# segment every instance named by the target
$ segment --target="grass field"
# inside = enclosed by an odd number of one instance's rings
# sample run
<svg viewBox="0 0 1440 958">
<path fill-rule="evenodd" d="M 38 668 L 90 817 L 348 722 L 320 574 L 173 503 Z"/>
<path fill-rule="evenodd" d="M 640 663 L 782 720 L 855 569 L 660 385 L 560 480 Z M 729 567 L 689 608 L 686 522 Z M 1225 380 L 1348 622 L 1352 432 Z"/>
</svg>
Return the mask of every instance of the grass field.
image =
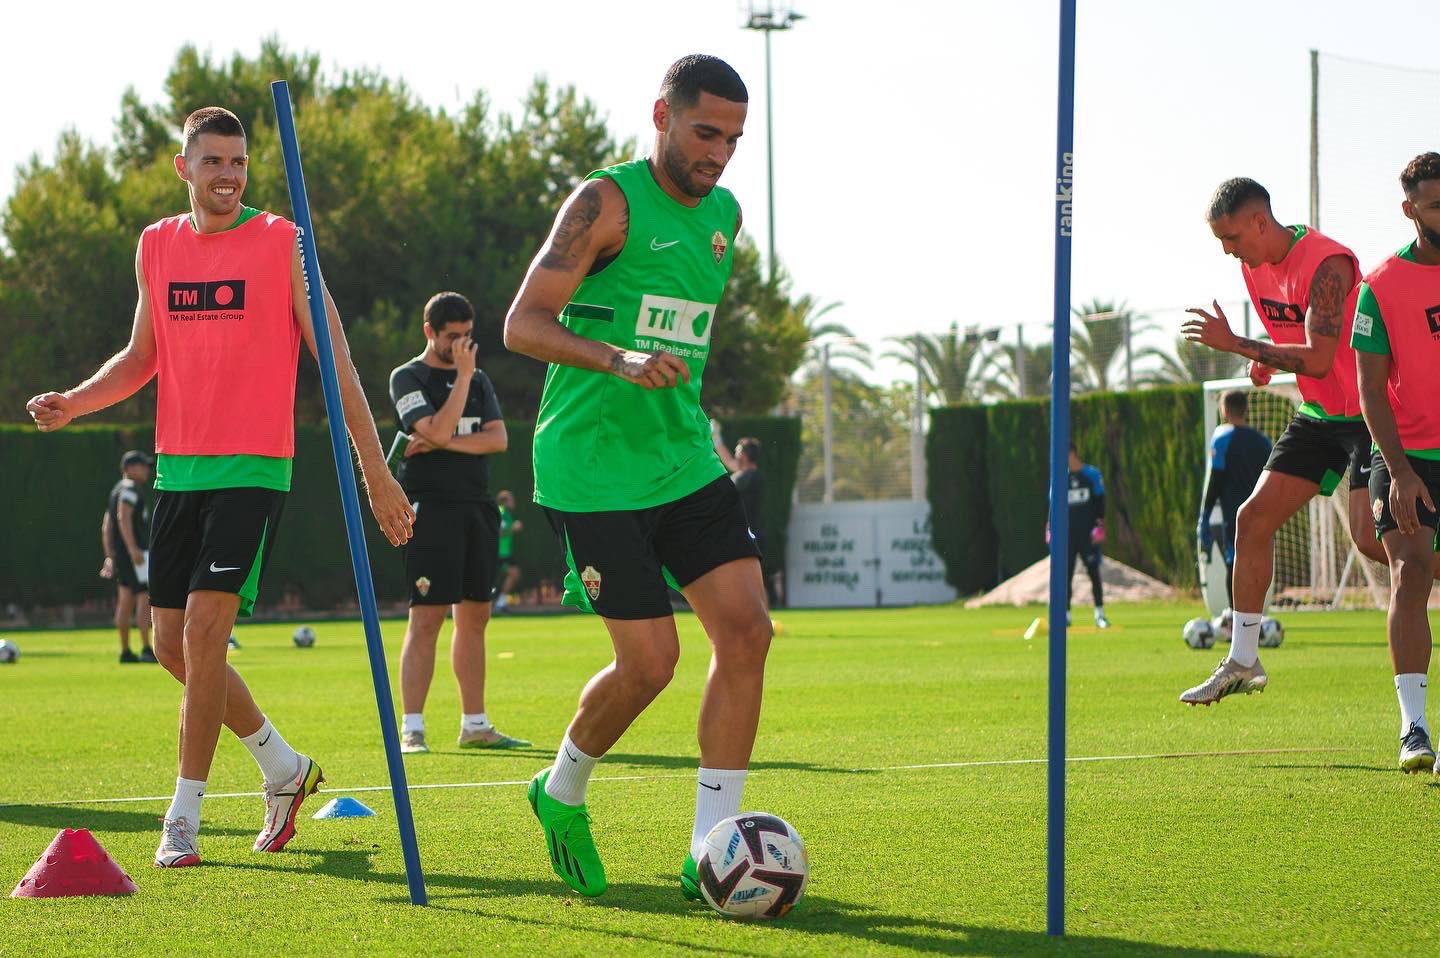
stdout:
<svg viewBox="0 0 1440 958">
<path fill-rule="evenodd" d="M 204 806 L 201 867 L 167 872 L 148 867 L 167 800 L 100 803 L 97 799 L 170 795 L 179 686 L 157 666 L 117 666 L 108 630 L 20 633 L 21 662 L 0 668 L 0 880 L 8 892 L 62 827 L 88 827 L 141 887 L 131 898 L 5 899 L 0 906 L 0 954 L 668 954 L 1437 955 L 1440 945 L 1433 904 L 1440 895 L 1440 779 L 1396 772 L 1398 719 L 1379 613 L 1290 614 L 1284 647 L 1264 652 L 1271 690 L 1199 710 L 1179 706 L 1177 692 L 1203 677 L 1222 650 L 1194 653 L 1179 640 L 1180 623 L 1200 610 L 1192 605 L 1113 606 L 1113 630 L 1074 629 L 1070 644 L 1069 755 L 1108 758 L 1069 766 L 1067 940 L 1045 937 L 1046 640 L 1020 638 L 1035 610 L 787 612 L 770 658 L 764 718 L 744 804 L 791 820 L 811 848 L 812 881 L 801 907 L 778 924 L 734 924 L 680 898 L 674 876 L 686 851 L 694 793 L 694 720 L 708 654 L 694 618 L 680 618 L 686 650 L 674 683 L 602 763 L 588 797 L 612 888 L 594 902 L 572 894 L 552 874 L 522 784 L 551 758 L 583 681 L 609 658 L 599 622 L 582 617 L 502 618 L 491 626 L 488 710 L 502 729 L 538 742 L 523 753 L 460 752 L 451 743 L 459 705 L 443 654 L 427 715 L 433 754 L 406 758 L 412 787 L 412 798 L 431 907 L 409 906 L 389 792 L 358 790 L 387 783 L 359 623 L 319 624 L 316 648 L 295 650 L 287 626 L 240 626 L 236 663 L 283 734 L 326 768 L 326 798 L 351 794 L 378 810 L 376 818 L 312 821 L 308 803 L 296 838 L 282 855 L 251 854 L 262 801 L 220 794 L 259 791 L 259 774 L 242 746 L 223 733 Z M 401 625 L 384 623 L 393 675 Z"/>
</svg>

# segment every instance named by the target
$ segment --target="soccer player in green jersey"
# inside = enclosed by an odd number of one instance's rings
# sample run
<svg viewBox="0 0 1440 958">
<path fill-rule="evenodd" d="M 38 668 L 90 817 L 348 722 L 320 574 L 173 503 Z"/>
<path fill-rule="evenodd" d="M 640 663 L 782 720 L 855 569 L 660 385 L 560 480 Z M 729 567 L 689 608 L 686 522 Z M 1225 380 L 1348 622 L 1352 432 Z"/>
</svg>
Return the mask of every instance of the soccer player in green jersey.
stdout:
<svg viewBox="0 0 1440 958">
<path fill-rule="evenodd" d="M 749 94 L 736 71 L 715 57 L 694 55 L 672 64 L 653 107 L 655 142 L 650 157 L 592 173 L 563 204 L 548 239 L 532 263 L 505 323 L 506 346 L 549 363 L 534 439 L 535 494 L 567 557 L 564 602 L 602 616 L 612 642 L 615 660 L 589 681 L 552 766 L 538 773 L 527 790 L 557 875 L 585 896 L 600 895 L 608 883 L 591 835 L 585 797 L 591 770 L 670 680 L 679 656 L 679 642 L 666 584 L 681 590 L 710 638 L 713 654 L 698 723 L 700 754 L 694 826 L 679 882 L 686 898 L 698 899 L 697 849 L 717 822 L 737 812 L 759 720 L 764 668 L 772 633 L 756 546 L 738 494 L 715 451 L 698 397 L 719 301 L 730 272 L 741 214 L 733 195 L 716 185 L 743 132 Z"/>
</svg>

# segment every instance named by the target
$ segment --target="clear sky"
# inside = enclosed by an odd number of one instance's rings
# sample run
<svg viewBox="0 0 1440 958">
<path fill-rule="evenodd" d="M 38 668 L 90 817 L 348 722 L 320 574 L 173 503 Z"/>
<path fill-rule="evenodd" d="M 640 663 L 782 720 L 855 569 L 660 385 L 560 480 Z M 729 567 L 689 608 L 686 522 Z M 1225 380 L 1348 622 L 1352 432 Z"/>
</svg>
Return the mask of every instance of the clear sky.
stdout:
<svg viewBox="0 0 1440 958">
<path fill-rule="evenodd" d="M 774 159 L 777 246 L 799 292 L 845 304 L 831 315 L 874 344 L 896 333 L 945 330 L 951 322 L 1005 327 L 1049 321 L 1052 310 L 1052 234 L 1058 2 L 799 1 L 805 20 L 773 37 Z M 684 52 L 711 52 L 730 61 L 747 81 L 753 96 L 746 136 L 724 179 L 746 210 L 746 227 L 764 248 L 766 232 L 765 64 L 763 36 L 739 28 L 749 5 L 742 0 L 617 0 L 604 4 L 557 0 L 417 4 L 253 2 L 201 8 L 135 0 L 127 4 L 87 6 L 82 17 L 71 4 L 26 4 L 7 12 L 7 51 L 0 64 L 6 134 L 0 141 L 0 194 L 10 195 L 15 167 L 35 152 L 49 158 L 62 128 L 108 144 L 125 87 L 154 102 L 178 48 L 188 41 L 220 58 L 257 54 L 261 38 L 275 33 L 291 51 L 318 51 L 328 71 L 369 66 L 406 81 L 426 104 L 454 108 L 484 89 L 498 110 L 513 111 L 536 74 L 574 86 L 599 105 L 615 134 L 650 143 L 649 109 L 665 67 Z M 1300 223 L 1308 211 L 1309 51 L 1415 67 L 1432 64 L 1436 47 L 1421 5 L 1383 0 L 1213 0 L 1197 5 L 1155 0 L 1079 0 L 1073 302 L 1118 298 L 1174 326 L 1176 307 L 1244 297 L 1237 264 L 1223 256 L 1202 218 L 1214 185 L 1231 175 L 1251 175 L 1269 187 L 1281 220 Z M 1365 128 L 1336 130 L 1335 137 L 1368 150 L 1389 179 L 1340 176 L 1346 203 L 1390 215 L 1397 248 L 1406 238 L 1394 176 L 1419 148 L 1440 149 L 1440 128 L 1429 126 L 1434 142 L 1415 147 L 1406 107 L 1375 103 L 1391 117 L 1382 143 Z M 1379 251 L 1358 250 L 1367 269 Z"/>
</svg>

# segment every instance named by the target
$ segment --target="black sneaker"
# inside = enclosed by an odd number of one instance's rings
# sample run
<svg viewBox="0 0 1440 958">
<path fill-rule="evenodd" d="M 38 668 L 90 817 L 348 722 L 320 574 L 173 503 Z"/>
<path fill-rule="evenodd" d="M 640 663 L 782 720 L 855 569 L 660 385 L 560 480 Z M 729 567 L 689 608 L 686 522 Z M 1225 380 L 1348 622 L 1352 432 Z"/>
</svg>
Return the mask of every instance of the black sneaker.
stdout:
<svg viewBox="0 0 1440 958">
<path fill-rule="evenodd" d="M 1402 737 L 1399 758 L 1399 767 L 1407 773 L 1431 770 L 1436 766 L 1436 756 L 1427 730 L 1417 722 L 1412 722 L 1406 734 Z"/>
<path fill-rule="evenodd" d="M 125 649 L 120 653 L 119 662 L 122 664 L 137 663 L 141 661 L 141 658 L 129 649 Z"/>
<path fill-rule="evenodd" d="M 139 655 L 139 661 L 146 663 L 158 663 L 158 660 L 154 652 L 152 647 L 146 646 Z"/>
</svg>

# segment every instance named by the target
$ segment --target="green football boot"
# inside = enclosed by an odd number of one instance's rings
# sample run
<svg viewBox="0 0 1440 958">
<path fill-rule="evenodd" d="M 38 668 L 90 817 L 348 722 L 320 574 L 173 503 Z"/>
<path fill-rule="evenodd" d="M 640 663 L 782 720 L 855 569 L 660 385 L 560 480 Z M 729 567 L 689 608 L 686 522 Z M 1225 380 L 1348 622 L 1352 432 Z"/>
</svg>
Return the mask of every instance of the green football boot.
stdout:
<svg viewBox="0 0 1440 958">
<path fill-rule="evenodd" d="M 687 855 L 682 867 L 679 878 L 681 892 L 684 899 L 688 901 L 698 901 L 702 899 L 700 888 L 697 863 L 693 855 Z"/>
<path fill-rule="evenodd" d="M 545 835 L 554 872 L 573 889 L 588 897 L 600 896 L 608 887 L 603 866 L 594 844 L 590 829 L 590 817 L 585 805 L 573 806 L 557 801 L 546 794 L 545 784 L 552 769 L 546 768 L 535 775 L 528 787 L 527 797 Z"/>
</svg>

